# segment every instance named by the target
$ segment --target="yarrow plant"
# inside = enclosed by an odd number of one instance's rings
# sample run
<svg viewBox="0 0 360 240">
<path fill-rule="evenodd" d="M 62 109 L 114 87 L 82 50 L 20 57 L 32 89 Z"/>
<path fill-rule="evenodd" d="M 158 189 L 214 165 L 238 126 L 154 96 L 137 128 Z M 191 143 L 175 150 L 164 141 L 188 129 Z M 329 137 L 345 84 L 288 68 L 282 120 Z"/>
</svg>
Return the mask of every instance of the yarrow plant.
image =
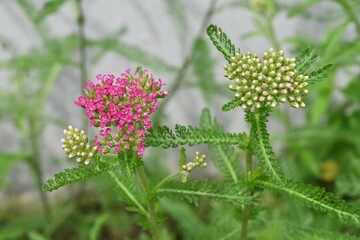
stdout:
<svg viewBox="0 0 360 240">
<path fill-rule="evenodd" d="M 161 80 L 155 81 L 153 76 L 148 71 L 139 69 L 133 74 L 128 70 L 118 78 L 112 75 L 97 75 L 98 83 L 86 82 L 85 96 L 80 96 L 75 103 L 86 110 L 86 115 L 90 121 L 90 126 L 100 128 L 99 135 L 95 137 L 92 145 L 84 131 L 71 127 L 64 131 L 65 137 L 62 141 L 64 151 L 78 162 L 87 165 L 94 159 L 94 164 L 68 169 L 56 175 L 43 186 L 44 190 L 51 191 L 70 183 L 80 181 L 101 173 L 107 173 L 120 191 L 123 201 L 144 219 L 140 221 L 143 227 L 149 231 L 153 239 L 167 239 L 168 235 L 164 235 L 164 224 L 158 219 L 161 197 L 175 197 L 197 203 L 200 196 L 209 200 L 231 203 L 237 209 L 241 209 L 242 219 L 235 229 L 228 229 L 228 225 L 224 226 L 227 231 L 219 239 L 231 238 L 244 240 L 248 238 L 248 222 L 257 215 L 253 208 L 258 206 L 258 199 L 264 189 L 285 194 L 294 198 L 305 205 L 324 212 L 342 221 L 351 221 L 360 227 L 360 211 L 320 187 L 304 184 L 288 178 L 278 162 L 270 144 L 266 123 L 272 110 L 281 103 L 288 102 L 293 108 L 306 107 L 303 99 L 308 93 L 307 86 L 325 78 L 332 65 L 328 64 L 318 69 L 311 70 L 311 65 L 316 57 L 310 50 L 304 50 L 295 58 L 285 58 L 283 51 L 275 52 L 272 48 L 265 52 L 262 60 L 255 54 L 249 52 L 242 54 L 227 37 L 218 26 L 210 25 L 206 32 L 215 46 L 224 56 L 228 63 L 224 66 L 225 74 L 233 83 L 229 87 L 235 94 L 234 99 L 223 106 L 222 111 L 229 111 L 240 106 L 245 112 L 245 119 L 250 127 L 249 133 L 228 133 L 212 118 L 209 109 L 204 109 L 200 117 L 200 127 L 176 125 L 174 130 L 167 126 L 160 126 L 153 130 L 150 117 L 158 108 L 158 100 L 168 95 L 167 91 L 161 89 L 164 84 Z M 176 148 L 184 145 L 193 146 L 199 144 L 208 144 L 211 160 L 221 173 L 222 178 L 194 181 L 189 178 L 189 174 L 198 168 L 206 168 L 205 155 L 196 152 L 191 161 L 187 162 L 187 156 L 185 147 L 180 148 L 179 167 L 177 171 L 161 179 L 155 178 L 149 181 L 143 166 L 143 154 L 146 147 Z M 238 149 L 245 152 L 245 167 L 239 163 Z M 137 173 L 140 183 L 139 187 L 134 177 Z M 259 167 L 254 168 L 254 159 Z M 205 232 L 199 237 L 204 237 L 209 232 Z M 121 174 L 113 170 L 120 168 Z M 181 181 L 173 178 L 181 176 Z"/>
</svg>

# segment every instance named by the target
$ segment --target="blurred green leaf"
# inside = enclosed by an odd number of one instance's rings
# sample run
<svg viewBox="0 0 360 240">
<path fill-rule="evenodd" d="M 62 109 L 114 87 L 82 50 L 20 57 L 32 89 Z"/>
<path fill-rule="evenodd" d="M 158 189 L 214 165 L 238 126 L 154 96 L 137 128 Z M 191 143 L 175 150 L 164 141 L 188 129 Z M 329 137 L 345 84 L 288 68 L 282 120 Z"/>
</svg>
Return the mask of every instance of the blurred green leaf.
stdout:
<svg viewBox="0 0 360 240">
<path fill-rule="evenodd" d="M 292 7 L 288 10 L 288 17 L 291 18 L 297 16 L 298 16 L 305 13 L 310 7 L 320 2 L 325 1 L 323 0 L 306 0 L 304 1 L 299 2 L 301 3 L 297 3 Z"/>
<path fill-rule="evenodd" d="M 0 188 L 4 183 L 4 181 L 7 175 L 7 174 L 14 166 L 16 164 L 20 161 L 28 160 L 31 156 L 32 155 L 28 152 L 18 152 L 14 153 L 4 152 L 0 152 L 0 166 L 1 164 L 0 171 Z"/>
<path fill-rule="evenodd" d="M 177 71 L 177 68 L 169 64 L 162 59 L 156 56 L 146 52 L 140 49 L 139 47 L 122 42 L 116 39 L 110 38 L 105 39 L 93 40 L 88 40 L 87 44 L 91 47 L 103 49 L 101 50 L 106 51 L 113 51 L 126 58 L 137 63 L 138 65 L 142 65 L 145 69 L 151 69 L 154 71 L 168 72 L 173 73 Z"/>
<path fill-rule="evenodd" d="M 168 14 L 171 18 L 173 21 L 175 26 L 178 33 L 178 40 L 179 40 L 182 52 L 186 51 L 185 50 L 186 38 L 186 20 L 184 4 L 182 1 L 174 0 L 164 0 L 167 10 Z"/>
<path fill-rule="evenodd" d="M 67 0 L 51 0 L 46 2 L 40 11 L 36 19 L 36 21 L 40 22 L 44 20 L 47 16 L 51 15 L 57 12 L 63 4 L 67 2 Z"/>
<path fill-rule="evenodd" d="M 207 43 L 203 38 L 200 37 L 195 40 L 193 47 L 193 69 L 194 73 L 198 80 L 199 87 L 202 92 L 204 97 L 208 103 L 211 103 L 216 93 L 216 85 L 214 69 L 214 62 L 211 56 L 209 47 Z"/>
<path fill-rule="evenodd" d="M 352 101 L 359 103 L 360 103 L 360 76 L 350 82 L 343 90 L 343 92 L 345 95 L 345 97 Z"/>
</svg>

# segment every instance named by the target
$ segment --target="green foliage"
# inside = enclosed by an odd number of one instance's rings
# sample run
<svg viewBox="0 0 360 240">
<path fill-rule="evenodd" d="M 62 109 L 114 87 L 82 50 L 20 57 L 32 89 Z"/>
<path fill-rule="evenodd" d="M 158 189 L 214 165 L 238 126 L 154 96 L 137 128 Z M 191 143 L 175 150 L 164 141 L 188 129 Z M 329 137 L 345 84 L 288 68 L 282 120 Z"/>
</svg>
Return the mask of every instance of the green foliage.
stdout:
<svg viewBox="0 0 360 240">
<path fill-rule="evenodd" d="M 210 159 L 214 165 L 220 172 L 225 179 L 236 183 L 239 181 L 239 177 L 241 170 L 239 164 L 239 150 L 233 146 L 221 145 L 209 145 L 208 150 L 210 154 Z M 211 117 L 210 110 L 206 108 L 202 112 L 200 119 L 200 124 L 201 128 L 211 128 L 217 130 L 222 131 L 221 127 L 216 121 L 212 122 Z M 241 148 L 246 148 L 248 139 L 245 139 L 244 144 Z"/>
<path fill-rule="evenodd" d="M 183 183 L 176 181 L 170 181 L 165 184 L 157 191 L 160 196 L 164 196 L 178 198 L 187 200 L 192 203 L 198 204 L 199 197 L 203 197 L 207 199 L 222 202 L 227 202 L 236 205 L 250 204 L 254 200 L 246 194 L 246 189 L 239 184 L 226 183 L 222 183 L 217 180 L 214 181 L 188 181 L 187 183 Z"/>
<path fill-rule="evenodd" d="M 324 191 L 326 190 L 317 186 L 309 185 L 289 180 L 286 185 L 280 185 L 272 181 L 266 180 L 255 180 L 255 184 L 264 188 L 272 190 L 277 192 L 284 193 L 289 196 L 293 198 L 306 206 L 310 206 L 316 210 L 321 211 L 327 213 L 331 216 L 337 218 L 342 221 L 345 222 L 349 220 L 356 224 L 357 227 L 360 227 L 360 217 L 359 210 L 347 203 L 343 200 L 336 197 L 333 193 Z"/>
<path fill-rule="evenodd" d="M 51 0 L 47 2 L 46 2 L 40 11 L 36 19 L 37 22 L 39 22 L 43 21 L 46 17 L 55 13 L 59 10 L 59 8 L 63 6 L 67 1 L 68 0 Z"/>
<path fill-rule="evenodd" d="M 6 177 L 8 172 L 12 169 L 12 167 L 20 161 L 27 160 L 28 162 L 31 157 L 31 153 L 27 152 L 18 152 L 14 153 L 4 152 L 0 152 L 0 160 L 1 164 L 0 173 L 0 187 L 2 186 Z"/>
<path fill-rule="evenodd" d="M 90 230 L 89 237 L 90 240 L 95 240 L 99 239 L 99 234 L 101 230 L 101 227 L 109 220 L 110 216 L 108 213 L 104 213 L 98 217 Z"/>
<path fill-rule="evenodd" d="M 208 103 L 211 103 L 216 93 L 216 87 L 217 89 L 215 78 L 214 67 L 214 63 L 210 54 L 210 50 L 207 43 L 203 38 L 200 37 L 195 40 L 192 51 L 193 66 L 193 70 L 198 82 L 200 89 L 202 92 L 204 97 Z"/>
<path fill-rule="evenodd" d="M 306 74 L 311 65 L 316 61 L 318 56 L 315 51 L 314 49 L 306 48 L 301 50 L 300 54 L 296 57 L 296 62 L 295 60 L 296 65 L 296 69 L 298 70 L 300 74 Z"/>
<path fill-rule="evenodd" d="M 237 52 L 238 52 L 240 53 L 240 49 L 236 49 L 235 46 L 223 31 L 217 26 L 213 24 L 210 24 L 207 29 L 207 34 L 213 43 L 216 48 L 223 54 L 225 59 L 229 62 L 230 62 L 231 58 L 234 57 Z"/>
<path fill-rule="evenodd" d="M 271 110 L 269 109 L 262 108 L 260 112 L 254 113 L 247 111 L 246 116 L 246 120 L 251 126 L 251 137 L 250 137 L 252 153 L 258 158 L 259 162 L 259 166 L 261 170 L 278 184 L 281 185 L 285 184 L 287 180 L 286 180 L 285 176 L 276 159 L 275 160 L 275 155 L 269 142 L 269 133 L 267 132 L 266 125 L 267 119 Z"/>
<path fill-rule="evenodd" d="M 50 191 L 50 192 L 59 188 L 66 185 L 77 182 L 82 181 L 96 175 L 116 169 L 121 167 L 121 161 L 116 157 L 110 157 L 105 155 L 104 157 L 100 158 L 93 164 L 87 167 L 82 165 L 71 169 L 66 169 L 62 172 L 55 174 L 54 178 L 48 180 L 43 186 L 43 191 Z"/>
<path fill-rule="evenodd" d="M 288 226 L 288 229 L 290 229 L 289 233 L 288 231 L 289 239 L 300 240 L 304 239 L 311 240 L 354 240 L 358 239 L 357 237 L 353 237 L 348 235 L 340 234 L 335 232 L 325 231 L 317 229 L 309 229 L 303 228 L 296 226 Z"/>
<path fill-rule="evenodd" d="M 360 103 L 360 76 L 356 76 L 343 90 L 343 92 L 349 100 L 354 101 L 352 102 Z"/>
<path fill-rule="evenodd" d="M 156 132 L 151 130 L 146 134 L 145 139 L 145 144 L 148 148 L 149 146 L 156 147 L 160 146 L 164 148 L 168 148 L 170 147 L 175 148 L 181 145 L 187 145 L 192 146 L 200 144 L 240 145 L 244 145 L 245 137 L 246 136 L 244 133 L 238 134 L 230 133 L 226 133 L 212 129 L 202 129 L 192 126 L 188 126 L 176 125 L 174 131 L 166 126 L 159 126 Z"/>
<path fill-rule="evenodd" d="M 325 65 L 316 70 L 312 71 L 309 75 L 309 81 L 308 79 L 309 84 L 313 84 L 327 78 L 329 74 L 330 71 L 332 71 L 334 65 L 332 64 L 328 64 L 326 65 Z"/>
<path fill-rule="evenodd" d="M 242 102 L 241 103 L 240 99 L 236 98 L 232 100 L 224 105 L 223 104 L 222 111 L 226 112 L 231 110 L 237 107 L 241 106 Z"/>
<path fill-rule="evenodd" d="M 182 51 L 186 50 L 185 49 L 186 38 L 186 19 L 184 3 L 180 1 L 174 0 L 164 0 L 168 13 L 169 17 L 171 18 L 174 23 L 175 29 L 176 29 L 178 33 L 178 37 Z"/>
<path fill-rule="evenodd" d="M 102 50 L 102 54 L 106 53 L 107 51 L 111 51 L 117 53 L 123 57 L 135 62 L 139 65 L 146 66 L 146 68 L 150 68 L 154 70 L 170 73 L 176 72 L 177 68 L 169 64 L 162 59 L 143 50 L 138 47 L 113 38 L 104 38 L 106 39 L 87 40 L 87 45 L 93 48 Z"/>
</svg>

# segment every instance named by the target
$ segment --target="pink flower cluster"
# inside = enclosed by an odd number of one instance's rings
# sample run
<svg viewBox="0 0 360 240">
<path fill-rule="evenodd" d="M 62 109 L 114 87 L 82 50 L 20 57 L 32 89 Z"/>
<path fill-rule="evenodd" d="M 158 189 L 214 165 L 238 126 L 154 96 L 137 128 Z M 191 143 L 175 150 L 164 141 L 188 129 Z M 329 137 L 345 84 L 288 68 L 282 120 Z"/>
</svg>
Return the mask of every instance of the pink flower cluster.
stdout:
<svg viewBox="0 0 360 240">
<path fill-rule="evenodd" d="M 157 110 L 158 104 L 158 98 L 163 98 L 169 93 L 160 89 L 164 84 L 161 80 L 155 81 L 153 75 L 144 70 L 131 74 L 129 69 L 119 77 L 112 75 L 99 75 L 96 77 L 99 83 L 95 84 L 89 80 L 86 84 L 87 88 L 84 89 L 86 96 L 80 96 L 75 103 L 86 110 L 86 114 L 90 121 L 90 126 L 101 127 L 100 134 L 101 138 L 97 135 L 94 140 L 94 145 L 101 154 L 107 153 L 113 147 L 116 154 L 123 150 L 132 150 L 137 151 L 138 155 L 142 156 L 145 148 L 144 141 L 145 131 L 151 129 L 152 125 L 150 120 L 149 115 Z"/>
</svg>

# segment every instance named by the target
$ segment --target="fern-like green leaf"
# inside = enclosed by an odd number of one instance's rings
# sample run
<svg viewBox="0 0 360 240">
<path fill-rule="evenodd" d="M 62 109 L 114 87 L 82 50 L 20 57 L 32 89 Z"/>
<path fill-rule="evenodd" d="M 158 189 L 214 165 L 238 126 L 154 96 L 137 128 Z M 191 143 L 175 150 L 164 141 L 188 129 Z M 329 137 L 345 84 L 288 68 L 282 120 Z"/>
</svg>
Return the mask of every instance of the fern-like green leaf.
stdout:
<svg viewBox="0 0 360 240">
<path fill-rule="evenodd" d="M 237 134 L 233 133 L 226 133 L 212 129 L 202 129 L 192 126 L 188 126 L 176 125 L 174 131 L 166 126 L 159 126 L 156 133 L 152 129 L 146 134 L 145 139 L 145 145 L 148 147 L 152 146 L 155 147 L 160 146 L 164 148 L 168 148 L 170 147 L 175 148 L 181 145 L 187 145 L 192 146 L 200 144 L 214 144 L 233 145 L 237 145 L 244 146 L 246 138 L 246 134 L 244 133 Z"/>
<path fill-rule="evenodd" d="M 207 34 L 217 49 L 223 54 L 225 59 L 230 63 L 232 56 L 233 58 L 238 51 L 240 54 L 240 49 L 236 50 L 235 46 L 227 36 L 226 34 L 222 32 L 221 28 L 215 25 L 211 24 L 210 24 L 207 29 Z"/>
<path fill-rule="evenodd" d="M 303 49 L 297 57 L 295 62 L 296 64 L 296 68 L 299 72 L 301 74 L 306 74 L 312 63 L 314 63 L 317 59 L 318 55 L 316 53 L 314 49 L 306 48 L 307 49 Z"/>
<path fill-rule="evenodd" d="M 226 112 L 231 110 L 237 107 L 241 106 L 242 102 L 240 101 L 241 100 L 236 98 L 227 103 L 222 106 L 222 111 Z"/>
<path fill-rule="evenodd" d="M 117 157 L 110 157 L 105 155 L 94 163 L 93 165 L 87 167 L 83 166 L 79 166 L 71 169 L 66 169 L 62 172 L 55 174 L 54 178 L 49 180 L 43 185 L 42 189 L 45 191 L 50 191 L 50 192 L 59 188 L 66 185 L 84 180 L 96 175 L 109 171 L 120 168 L 121 162 Z"/>
<path fill-rule="evenodd" d="M 203 197 L 217 201 L 230 203 L 236 205 L 251 204 L 252 199 L 246 193 L 246 189 L 241 187 L 239 184 L 223 183 L 219 183 L 219 181 L 200 181 L 188 182 L 184 184 L 178 181 L 169 181 L 162 187 L 158 190 L 158 194 L 161 196 L 180 198 L 188 200 L 190 202 L 197 204 L 198 198 Z"/>
<path fill-rule="evenodd" d="M 316 210 L 322 211 L 327 213 L 334 217 L 336 217 L 344 222 L 351 220 L 355 223 L 357 227 L 360 227 L 360 211 L 351 205 L 346 203 L 345 201 L 336 197 L 333 193 L 327 192 L 324 189 L 317 186 L 309 185 L 289 180 L 287 184 L 282 186 L 272 181 L 266 180 L 255 180 L 255 183 L 260 186 L 267 189 L 273 190 L 277 192 L 284 193 L 300 202 L 305 205 L 313 208 Z"/>
<path fill-rule="evenodd" d="M 269 115 L 270 110 L 263 108 L 262 110 L 256 113 L 248 112 L 246 114 L 246 120 L 250 123 L 251 127 L 251 141 L 252 145 L 251 147 L 254 155 L 258 158 L 259 162 L 259 167 L 263 172 L 277 183 L 281 185 L 285 184 L 286 180 L 285 176 L 276 159 L 275 160 L 275 155 L 269 142 L 269 135 L 266 128 L 266 122 Z"/>
<path fill-rule="evenodd" d="M 311 84 L 313 84 L 322 80 L 328 76 L 334 65 L 335 64 L 328 64 L 321 67 L 318 69 L 313 71 L 309 74 L 309 78 L 308 82 Z"/>
</svg>

